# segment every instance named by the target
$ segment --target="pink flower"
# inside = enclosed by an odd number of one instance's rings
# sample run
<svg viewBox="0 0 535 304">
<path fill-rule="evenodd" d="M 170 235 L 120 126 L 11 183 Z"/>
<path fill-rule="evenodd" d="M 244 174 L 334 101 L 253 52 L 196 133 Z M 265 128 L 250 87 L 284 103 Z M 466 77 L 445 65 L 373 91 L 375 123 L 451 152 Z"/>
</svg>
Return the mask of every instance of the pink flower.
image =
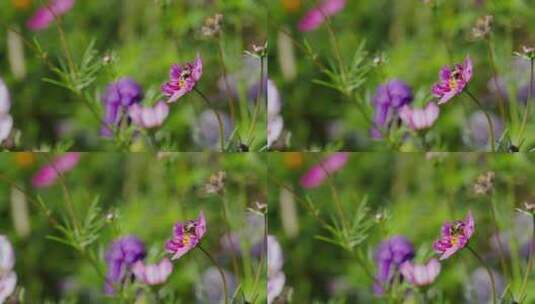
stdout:
<svg viewBox="0 0 535 304">
<path fill-rule="evenodd" d="M 440 272 L 441 265 L 437 259 L 433 258 L 426 264 L 414 264 L 409 261 L 403 263 L 400 267 L 400 271 L 404 278 L 411 284 L 415 286 L 421 286 L 430 285 L 436 278 Z"/>
<path fill-rule="evenodd" d="M 132 270 L 137 280 L 147 285 L 158 285 L 164 283 L 169 277 L 173 270 L 173 266 L 168 258 L 164 258 L 160 263 L 156 264 L 151 264 L 145 265 L 142 261 L 138 261 L 133 265 Z"/>
<path fill-rule="evenodd" d="M 45 29 L 53 22 L 55 17 L 61 16 L 71 10 L 75 3 L 75 0 L 51 0 L 48 4 L 38 9 L 32 17 L 28 20 L 26 24 L 28 28 L 34 31 L 39 31 Z"/>
<path fill-rule="evenodd" d="M 402 108 L 399 113 L 401 119 L 410 129 L 415 130 L 420 130 L 430 128 L 434 123 L 437 119 L 440 111 L 438 106 L 434 102 L 430 102 L 426 107 L 422 109 L 418 108 L 412 108 L 407 105 Z"/>
<path fill-rule="evenodd" d="M 5 235 L 0 235 L 0 303 L 4 303 L 7 298 L 14 292 L 16 285 L 17 279 L 17 275 L 13 270 L 15 262 L 15 256 L 14 251 L 12 245 Z"/>
<path fill-rule="evenodd" d="M 0 144 L 7 139 L 10 133 L 13 126 L 13 121 L 12 117 L 9 113 L 10 107 L 11 105 L 9 92 L 6 85 L 0 77 Z"/>
<path fill-rule="evenodd" d="M 70 153 L 66 153 L 53 159 L 53 161 L 43 167 L 33 176 L 32 183 L 34 187 L 39 188 L 47 187 L 55 183 L 60 174 L 64 173 L 71 170 L 79 163 L 80 153 L 76 152 L 72 152 Z"/>
<path fill-rule="evenodd" d="M 344 152 L 340 152 L 331 155 L 324 159 L 318 164 L 314 166 L 310 169 L 301 177 L 300 182 L 301 186 L 305 188 L 313 188 L 317 187 L 322 184 L 325 179 L 331 174 L 343 168 L 347 162 L 350 153 Z"/>
<path fill-rule="evenodd" d="M 194 62 L 188 63 L 182 65 L 176 64 L 172 65 L 169 74 L 169 81 L 162 86 L 162 93 L 170 98 L 166 101 L 169 103 L 175 102 L 184 95 L 192 91 L 195 86 L 202 76 L 203 68 L 203 63 L 199 54 L 197 56 Z"/>
<path fill-rule="evenodd" d="M 444 66 L 441 70 L 439 74 L 440 81 L 434 85 L 432 89 L 433 95 L 438 98 L 440 98 L 438 102 L 439 105 L 448 102 L 452 98 L 462 92 L 468 83 L 471 79 L 473 74 L 473 67 L 472 62 L 469 56 L 467 56 L 463 64 L 456 64 L 452 71 L 448 66 Z"/>
<path fill-rule="evenodd" d="M 196 220 L 191 220 L 184 223 L 175 223 L 173 231 L 173 238 L 167 241 L 165 247 L 167 252 L 173 255 L 171 259 L 175 260 L 179 258 L 185 254 L 190 250 L 196 247 L 206 232 L 206 220 L 202 210 L 199 216 Z"/>
<path fill-rule="evenodd" d="M 460 220 L 452 223 L 446 223 L 442 226 L 441 233 L 441 238 L 433 243 L 433 248 L 437 253 L 441 254 L 440 260 L 446 259 L 452 255 L 459 250 L 463 248 L 467 245 L 469 240 L 473 234 L 475 230 L 475 225 L 473 217 L 471 211 L 469 211 L 467 216 L 464 221 Z"/>
<path fill-rule="evenodd" d="M 132 122 L 142 128 L 152 128 L 156 127 L 161 126 L 167 117 L 169 113 L 169 108 L 165 102 L 160 101 L 153 107 L 145 107 L 138 104 L 133 104 L 129 109 L 129 115 L 132 120 Z"/>
<path fill-rule="evenodd" d="M 312 31 L 316 29 L 324 22 L 327 17 L 334 15 L 343 10 L 346 4 L 346 0 L 324 0 L 320 5 L 307 12 L 305 16 L 301 19 L 298 25 L 299 31 L 303 32 L 307 32 Z"/>
</svg>

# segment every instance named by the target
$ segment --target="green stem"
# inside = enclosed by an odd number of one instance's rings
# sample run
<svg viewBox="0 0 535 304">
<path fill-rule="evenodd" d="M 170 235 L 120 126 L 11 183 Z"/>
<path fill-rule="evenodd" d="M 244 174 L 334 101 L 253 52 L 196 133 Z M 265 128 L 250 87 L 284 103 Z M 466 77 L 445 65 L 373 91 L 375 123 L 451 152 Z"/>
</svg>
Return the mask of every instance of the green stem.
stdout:
<svg viewBox="0 0 535 304">
<path fill-rule="evenodd" d="M 194 91 L 197 93 L 201 96 L 201 98 L 213 112 L 215 115 L 218 122 L 219 128 L 220 142 L 220 146 L 221 152 L 224 152 L 225 148 L 224 141 L 224 127 L 223 122 L 219 114 L 216 109 L 212 107 L 211 103 L 207 97 L 198 89 L 195 86 Z"/>
<path fill-rule="evenodd" d="M 499 226 L 498 226 L 496 206 L 496 205 L 492 195 L 491 198 L 491 215 L 495 228 L 496 241 L 498 242 L 498 254 L 500 258 L 500 262 L 503 273 L 507 276 L 509 275 L 509 271 L 506 263 L 504 251 L 499 232 Z"/>
<path fill-rule="evenodd" d="M 487 45 L 489 54 L 489 58 L 491 65 L 493 74 L 493 78 L 494 84 L 496 88 L 499 102 L 498 101 L 498 106 L 501 117 L 504 122 L 506 121 L 505 99 L 502 95 L 502 93 L 498 86 L 498 73 L 495 61 L 495 58 L 494 51 L 492 47 L 490 38 L 488 38 L 487 41 Z"/>
<path fill-rule="evenodd" d="M 487 120 L 487 121 L 489 128 L 489 135 L 491 143 L 491 151 L 493 152 L 497 151 L 495 149 L 495 141 L 494 128 L 492 120 L 489 114 L 482 106 L 482 105 L 476 97 L 467 89 L 463 90 L 476 104 L 483 112 Z"/>
<path fill-rule="evenodd" d="M 256 125 L 260 109 L 261 101 L 262 101 L 259 97 L 263 95 L 264 93 L 264 58 L 262 55 L 261 59 L 260 76 L 260 82 L 259 91 L 256 97 L 255 110 L 254 109 L 253 119 L 248 134 L 248 146 L 252 146 L 251 145 L 253 141 L 253 133 L 256 128 Z"/>
<path fill-rule="evenodd" d="M 486 270 L 489 276 L 491 284 L 492 290 L 492 302 L 493 304 L 497 304 L 497 294 L 495 280 L 491 270 L 488 265 L 487 265 L 479 254 L 473 249 L 469 246 L 466 246 L 469 250 L 482 265 Z"/>
<path fill-rule="evenodd" d="M 535 241 L 535 216 L 532 216 L 533 220 L 532 235 L 532 239 L 528 246 L 529 246 L 529 250 L 530 254 L 529 256 L 528 263 L 524 276 L 521 287 L 520 297 L 521 301 L 524 298 L 527 286 L 529 276 L 532 270 L 534 261 Z"/>
<path fill-rule="evenodd" d="M 228 295 L 227 284 L 225 276 L 223 271 L 221 267 L 213 257 L 210 253 L 208 253 L 200 244 L 198 247 L 209 259 L 212 263 L 218 270 L 220 274 L 223 284 L 224 299 L 224 303 L 227 304 L 228 304 Z"/>
<path fill-rule="evenodd" d="M 521 142 L 524 135 L 525 130 L 530 110 L 530 101 L 532 94 L 532 90 L 534 74 L 534 59 L 531 59 L 530 66 L 531 67 L 530 72 L 530 82 L 528 88 L 528 97 L 527 97 L 525 109 L 521 126 L 519 134 L 519 139 L 518 137 L 519 142 Z M 519 144 L 520 147 L 520 143 Z"/>
<path fill-rule="evenodd" d="M 230 94 L 231 94 L 230 84 L 228 82 L 228 75 L 227 70 L 224 59 L 224 52 L 222 43 L 222 39 L 221 35 L 218 39 L 218 53 L 222 71 L 224 81 L 225 89 L 228 101 L 230 113 L 230 118 L 233 124 L 235 125 L 236 114 L 234 106 L 234 101 Z M 238 132 L 237 136 L 240 137 Z"/>
</svg>

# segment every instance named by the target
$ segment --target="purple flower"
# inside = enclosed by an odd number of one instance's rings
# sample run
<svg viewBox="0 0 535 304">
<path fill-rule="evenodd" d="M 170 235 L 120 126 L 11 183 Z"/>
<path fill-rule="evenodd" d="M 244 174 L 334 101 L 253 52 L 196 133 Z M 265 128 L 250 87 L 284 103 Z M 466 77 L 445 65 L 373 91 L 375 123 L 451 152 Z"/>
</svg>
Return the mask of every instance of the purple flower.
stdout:
<svg viewBox="0 0 535 304">
<path fill-rule="evenodd" d="M 6 85 L 0 77 L 0 144 L 7 139 L 11 131 L 13 124 L 13 120 L 9 112 L 11 106 L 9 92 Z"/>
<path fill-rule="evenodd" d="M 404 262 L 400 267 L 400 271 L 404 278 L 411 284 L 415 286 L 422 286 L 429 285 L 434 282 L 434 281 L 440 272 L 441 266 L 440 262 L 437 259 L 433 258 L 426 264 L 414 264 L 409 261 Z"/>
<path fill-rule="evenodd" d="M 209 148 L 213 148 L 217 147 L 220 141 L 219 127 L 218 123 L 217 118 L 213 111 L 209 110 L 204 110 L 200 115 L 195 123 L 193 131 L 193 139 L 195 143 L 203 147 Z M 219 114 L 223 123 L 224 135 L 225 139 L 228 139 L 231 135 L 233 129 L 233 125 L 228 115 L 220 111 Z"/>
<path fill-rule="evenodd" d="M 474 232 L 475 228 L 475 223 L 471 211 L 469 211 L 467 216 L 464 221 L 460 220 L 452 223 L 446 223 L 442 226 L 441 233 L 441 238 L 433 243 L 433 248 L 437 253 L 441 254 L 440 260 L 446 259 L 452 255 L 459 250 L 463 248 L 467 245 L 469 240 Z"/>
<path fill-rule="evenodd" d="M 140 102 L 143 97 L 143 92 L 141 87 L 135 80 L 125 77 L 109 85 L 102 97 L 103 104 L 104 104 L 106 113 L 101 131 L 101 135 L 105 137 L 110 137 L 113 133 L 110 128 L 119 126 L 122 120 L 126 118 L 129 108 L 133 105 Z"/>
<path fill-rule="evenodd" d="M 492 294 L 493 294 L 491 282 L 488 271 L 484 267 L 480 267 L 473 271 L 465 284 L 466 303 L 473 304 L 488 303 L 492 303 Z M 496 286 L 496 290 L 497 294 L 502 294 L 505 288 L 505 284 L 504 280 L 500 274 L 494 270 L 490 270 L 495 280 Z"/>
<path fill-rule="evenodd" d="M 268 304 L 271 304 L 277 296 L 279 296 L 283 290 L 285 283 L 286 278 L 282 268 L 284 261 L 282 250 L 280 245 L 275 236 L 269 235 L 267 237 L 267 254 L 268 276 L 267 294 L 268 300 Z"/>
<path fill-rule="evenodd" d="M 456 64 L 451 70 L 449 66 L 444 66 L 441 70 L 439 74 L 440 81 L 434 85 L 432 89 L 433 95 L 439 99 L 438 103 L 439 105 L 448 102 L 452 98 L 462 92 L 468 83 L 471 79 L 473 74 L 473 69 L 472 62 L 469 56 L 467 56 L 463 64 Z"/>
<path fill-rule="evenodd" d="M 267 132 L 267 146 L 271 147 L 273 143 L 275 143 L 280 136 L 282 132 L 284 126 L 284 122 L 282 116 L 280 115 L 281 105 L 281 99 L 280 94 L 275 84 L 272 80 L 268 79 L 267 82 L 267 109 L 268 113 Z"/>
<path fill-rule="evenodd" d="M 380 85 L 377 89 L 376 94 L 373 99 L 373 103 L 375 108 L 374 124 L 375 124 L 371 131 L 373 138 L 378 139 L 382 137 L 379 129 L 387 128 L 392 121 L 397 117 L 399 111 L 402 107 L 411 103 L 413 99 L 412 89 L 404 82 L 400 80 L 394 79 L 383 85 Z"/>
<path fill-rule="evenodd" d="M 16 285 L 17 277 L 13 269 L 15 262 L 15 257 L 13 248 L 6 236 L 0 234 L 0 303 L 4 303 L 7 298 L 14 292 Z"/>
<path fill-rule="evenodd" d="M 203 68 L 203 63 L 200 55 L 197 55 L 196 59 L 192 62 L 181 65 L 177 64 L 173 64 L 169 73 L 169 81 L 162 86 L 162 93 L 170 98 L 166 101 L 169 103 L 175 102 L 184 95 L 192 91 L 195 86 L 202 76 Z"/>
<path fill-rule="evenodd" d="M 314 166 L 307 171 L 301 178 L 300 183 L 303 188 L 313 188 L 317 187 L 322 184 L 324 180 L 328 177 L 328 175 L 340 170 L 345 166 L 349 157 L 349 153 L 343 152 L 339 152 L 331 155 L 320 161 L 320 163 Z"/>
<path fill-rule="evenodd" d="M 71 153 L 66 153 L 55 158 L 48 164 L 43 167 L 33 176 L 32 181 L 33 186 L 37 188 L 41 188 L 50 186 L 55 183 L 60 174 L 67 172 L 71 170 L 78 164 L 80 157 L 80 152 L 69 152 Z"/>
<path fill-rule="evenodd" d="M 34 31 L 39 31 L 45 29 L 53 22 L 55 17 L 61 16 L 71 10 L 75 3 L 75 0 L 52 0 L 44 6 L 39 8 L 32 17 L 28 20 L 26 24 L 28 28 Z"/>
<path fill-rule="evenodd" d="M 307 12 L 305 16 L 301 19 L 298 25 L 299 31 L 304 32 L 309 32 L 314 30 L 318 28 L 324 22 L 326 18 L 336 14 L 345 8 L 346 4 L 346 0 L 323 0 L 320 5 Z"/>
<path fill-rule="evenodd" d="M 393 236 L 391 238 L 381 242 L 377 248 L 375 254 L 375 260 L 377 267 L 376 281 L 374 284 L 374 290 L 375 294 L 380 295 L 384 293 L 384 287 L 392 282 L 394 275 L 403 263 L 410 260 L 414 257 L 414 249 L 412 244 L 409 240 L 402 236 Z"/>
<path fill-rule="evenodd" d="M 196 247 L 206 232 L 206 220 L 202 210 L 199 216 L 196 220 L 191 220 L 184 223 L 179 222 L 174 225 L 173 232 L 173 238 L 167 241 L 165 247 L 167 252 L 173 255 L 171 259 L 175 260 L 179 258 L 185 254 L 190 250 Z"/>
<path fill-rule="evenodd" d="M 146 107 L 139 104 L 134 104 L 129 108 L 128 113 L 133 123 L 142 128 L 147 128 L 145 129 L 161 126 L 167 117 L 169 113 L 169 108 L 167 104 L 163 101 L 159 101 L 154 107 Z"/>
<path fill-rule="evenodd" d="M 221 275 L 216 267 L 210 267 L 203 272 L 199 281 L 195 285 L 195 294 L 197 301 L 196 303 L 214 303 L 219 304 L 224 303 L 224 287 Z M 238 286 L 235 276 L 231 273 L 223 269 L 223 272 L 227 282 L 227 292 L 230 297 L 235 293 Z"/>
<path fill-rule="evenodd" d="M 141 240 L 134 236 L 125 236 L 113 242 L 105 254 L 105 260 L 109 269 L 106 274 L 105 291 L 108 294 L 114 294 L 115 290 L 115 286 L 123 283 L 135 262 L 142 260 L 146 255 L 145 247 Z"/>
<path fill-rule="evenodd" d="M 489 142 L 488 123 L 486 118 L 484 112 L 480 111 L 476 111 L 469 117 L 468 122 L 464 131 L 465 141 L 473 146 L 482 148 L 486 146 Z M 502 121 L 496 116 L 492 114 L 490 114 L 491 119 L 493 123 L 494 129 L 494 133 L 497 138 L 500 138 L 504 130 L 504 126 Z"/>
<path fill-rule="evenodd" d="M 164 258 L 160 263 L 156 264 L 145 264 L 140 260 L 134 263 L 132 267 L 132 271 L 138 281 L 144 284 L 149 285 L 158 285 L 164 283 L 168 278 L 171 274 L 173 270 L 173 265 L 168 258 Z"/>
<path fill-rule="evenodd" d="M 407 105 L 402 108 L 399 112 L 399 115 L 401 119 L 410 129 L 415 130 L 420 130 L 430 128 L 434 123 L 437 119 L 440 111 L 438 106 L 434 102 L 430 102 L 425 108 L 412 108 Z"/>
</svg>

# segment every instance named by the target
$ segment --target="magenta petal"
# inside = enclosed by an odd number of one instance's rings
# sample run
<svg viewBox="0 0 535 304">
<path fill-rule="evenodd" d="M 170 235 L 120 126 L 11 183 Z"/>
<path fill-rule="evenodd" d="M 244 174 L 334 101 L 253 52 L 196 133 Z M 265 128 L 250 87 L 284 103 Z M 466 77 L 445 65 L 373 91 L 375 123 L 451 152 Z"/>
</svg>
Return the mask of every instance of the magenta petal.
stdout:
<svg viewBox="0 0 535 304">
<path fill-rule="evenodd" d="M 28 28 L 34 31 L 37 31 L 45 29 L 54 21 L 54 16 L 60 16 L 66 13 L 71 10 L 75 3 L 75 0 L 52 0 L 46 5 L 38 9 L 32 17 L 26 23 Z"/>
</svg>

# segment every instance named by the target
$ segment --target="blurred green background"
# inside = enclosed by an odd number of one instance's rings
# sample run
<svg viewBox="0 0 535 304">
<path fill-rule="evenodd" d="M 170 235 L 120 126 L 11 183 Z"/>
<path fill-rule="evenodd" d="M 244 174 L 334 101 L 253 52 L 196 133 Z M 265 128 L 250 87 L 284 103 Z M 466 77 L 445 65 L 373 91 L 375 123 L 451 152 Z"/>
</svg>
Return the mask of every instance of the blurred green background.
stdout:
<svg viewBox="0 0 535 304">
<path fill-rule="evenodd" d="M 487 42 L 472 39 L 472 30 L 478 18 L 487 15 L 492 15 L 494 19 L 490 40 L 499 77 L 503 82 L 504 96 L 510 109 L 509 135 L 514 145 L 519 145 L 518 133 L 521 115 L 524 107 L 518 103 L 517 96 L 520 90 L 529 83 L 529 60 L 517 58 L 513 53 L 521 50 L 523 45 L 532 46 L 535 42 L 535 27 L 531 21 L 535 16 L 533 1 L 527 0 L 494 1 L 488 0 L 421 1 L 407 0 L 377 0 L 373 1 L 347 1 L 346 7 L 339 13 L 331 17 L 331 24 L 339 46 L 343 64 L 347 67 L 351 64 L 355 51 L 361 43 L 365 43 L 366 61 L 371 67 L 365 81 L 357 91 L 359 98 L 364 104 L 368 116 L 373 117 L 372 99 L 378 85 L 395 78 L 405 81 L 412 89 L 415 96 L 414 105 L 419 106 L 431 99 L 431 87 L 438 79 L 438 72 L 442 66 L 462 62 L 466 55 L 470 55 L 474 63 L 474 74 L 470 87 L 471 91 L 480 99 L 486 109 L 498 117 L 497 95 L 490 80 L 493 76 Z M 324 65 L 337 62 L 326 24 L 309 33 L 302 33 L 297 30 L 298 21 L 316 4 L 314 0 L 278 0 L 270 3 L 270 76 L 275 82 L 282 95 L 282 111 L 287 139 L 280 142 L 278 148 L 282 150 L 330 150 L 341 149 L 349 151 L 391 150 L 383 141 L 371 141 L 369 135 L 369 124 L 359 111 L 355 98 L 348 98 L 332 89 L 313 82 L 317 80 L 326 81 L 327 77 L 314 62 L 313 57 Z M 466 96 L 459 96 L 442 107 L 439 119 L 427 136 L 433 144 L 426 151 L 477 151 L 486 149 L 469 136 L 471 129 L 469 122 L 477 108 Z M 535 139 L 532 135 L 535 127 L 531 118 L 523 148 L 530 150 Z M 406 143 L 397 149 L 408 151 L 422 149 L 411 143 Z"/>
<path fill-rule="evenodd" d="M 266 38 L 267 15 L 261 3 L 255 0 L 232 0 L 228 1 L 198 0 L 127 0 L 123 1 L 77 1 L 73 9 L 63 16 L 62 26 L 75 62 L 80 62 L 91 41 L 95 42 L 96 62 L 105 58 L 112 58 L 112 63 L 101 67 L 94 82 L 86 91 L 91 98 L 90 103 L 97 109 L 101 108 L 100 98 L 107 84 L 123 76 L 129 76 L 141 84 L 146 97 L 143 103 L 151 105 L 162 84 L 167 80 L 171 64 L 190 62 L 199 52 L 204 62 L 204 73 L 198 87 L 209 98 L 216 109 L 228 116 L 227 96 L 218 82 L 223 75 L 223 69 L 219 59 L 218 44 L 222 47 L 226 72 L 229 78 L 237 79 L 236 90 L 241 93 L 232 100 L 240 111 L 234 124 L 244 138 L 250 124 L 253 107 L 248 95 L 251 86 L 257 83 L 260 76 L 259 61 L 244 53 L 254 44 L 263 44 Z M 41 149 L 69 149 L 75 151 L 93 151 L 118 150 L 112 141 L 99 138 L 100 123 L 80 98 L 66 90 L 43 81 L 44 78 L 59 79 L 32 48 L 25 45 L 23 59 L 26 69 L 24 75 L 16 77 L 11 71 L 6 26 L 17 29 L 30 44 L 37 41 L 50 62 L 57 66 L 59 58 L 64 58 L 59 35 L 55 24 L 41 32 L 30 32 L 25 25 L 26 21 L 42 3 L 38 1 L 9 0 L 0 2 L 0 18 L 2 25 L 0 32 L 0 76 L 6 81 L 12 96 L 12 114 L 20 137 L 14 149 L 19 150 Z M 196 134 L 204 132 L 217 135 L 217 130 L 200 131 L 200 116 L 203 111 L 208 110 L 197 94 L 190 94 L 171 106 L 170 116 L 156 136 L 159 150 L 186 151 L 202 151 L 215 148 L 196 138 Z M 204 37 L 200 31 L 206 19 L 218 13 L 224 15 L 221 39 Z M 265 115 L 260 115 L 254 134 L 253 148 L 258 149 L 266 143 Z M 125 149 L 144 150 L 142 143 Z M 14 5 L 15 1 L 22 3 L 17 10 Z M 247 72 L 247 79 L 240 75 Z"/>
<path fill-rule="evenodd" d="M 412 242 L 417 253 L 416 259 L 420 264 L 434 255 L 431 243 L 440 237 L 440 229 L 443 223 L 466 218 L 467 210 L 472 210 L 475 221 L 475 232 L 470 243 L 483 257 L 501 280 L 501 291 L 506 283 L 514 294 L 518 292 L 520 279 L 526 268 L 525 246 L 532 236 L 531 217 L 515 210 L 523 207 L 525 202 L 532 203 L 535 196 L 533 186 L 535 157 L 528 154 L 440 153 L 350 153 L 348 164 L 337 173 L 333 174 L 331 180 L 341 202 L 342 211 L 350 225 L 355 214 L 365 215 L 365 220 L 372 225 L 364 242 L 351 253 L 317 238 L 332 236 L 320 223 L 316 216 L 330 224 L 340 220 L 335 201 L 327 181 L 317 188 L 304 190 L 298 182 L 301 176 L 327 154 L 289 152 L 270 155 L 269 162 L 270 177 L 269 182 L 269 233 L 276 236 L 281 243 L 285 261 L 283 271 L 286 275 L 286 288 L 294 293 L 291 297 L 295 303 L 423 303 L 409 295 L 394 302 L 374 297 L 372 290 L 373 283 L 355 258 L 358 252 L 371 272 L 375 274 L 374 252 L 380 241 L 395 235 L 403 235 Z M 474 271 L 481 267 L 467 249 L 463 249 L 442 263 L 442 270 L 435 282 L 427 290 L 433 297 L 426 303 L 487 303 L 469 291 L 482 291 L 480 280 L 474 279 Z M 514 275 L 506 275 L 501 271 L 496 247 L 492 247 L 490 238 L 495 232 L 490 210 L 496 208 L 497 220 L 505 250 L 511 250 L 506 259 Z M 478 176 L 489 171 L 495 172 L 494 191 L 491 196 L 475 195 L 474 184 Z M 524 303 L 535 303 L 535 294 L 532 288 L 528 287 L 528 297 Z M 365 197 L 369 209 L 367 213 L 356 212 Z M 535 284 L 533 272 L 527 286 Z M 285 189 L 295 192 L 290 196 Z"/>
<path fill-rule="evenodd" d="M 83 220 L 88 214 L 89 205 L 96 199 L 101 210 L 96 219 L 106 221 L 95 242 L 88 247 L 96 255 L 99 269 L 106 271 L 103 255 L 112 240 L 125 235 L 136 235 L 146 244 L 150 264 L 156 262 L 164 256 L 164 244 L 172 235 L 172 227 L 175 222 L 195 219 L 202 209 L 206 214 L 207 232 L 201 244 L 234 277 L 237 303 L 245 301 L 260 303 L 265 300 L 265 258 L 250 252 L 264 237 L 263 215 L 252 212 L 257 209 L 257 202 L 266 202 L 266 172 L 264 155 L 251 154 L 172 153 L 155 155 L 142 153 L 83 153 L 77 167 L 64 175 L 65 186 L 73 203 L 76 216 Z M 51 217 L 60 222 L 67 218 L 66 195 L 60 182 L 49 188 L 33 189 L 30 182 L 34 172 L 51 158 L 52 154 L 7 153 L 0 155 L 0 232 L 8 237 L 13 244 L 16 256 L 15 272 L 18 276 L 18 292 L 24 294 L 25 303 L 61 302 L 86 303 L 121 302 L 125 299 L 104 297 L 102 280 L 88 261 L 71 248 L 46 237 L 62 235 L 47 219 L 42 209 L 30 199 L 38 196 L 49 210 Z M 196 296 L 195 290 L 201 282 L 203 272 L 213 265 L 200 250 L 194 249 L 174 263 L 174 270 L 170 278 L 160 289 L 161 299 L 154 302 L 147 298 L 144 303 L 208 303 Z M 211 175 L 219 171 L 226 171 L 223 193 L 219 195 L 206 195 L 203 190 Z M 227 232 L 239 235 L 237 252 L 230 251 L 223 246 L 223 237 Z M 27 193 L 25 202 L 13 198 L 14 189 L 9 184 L 14 183 Z M 203 286 L 213 292 L 217 292 L 217 286 Z M 258 225 L 250 226 L 252 216 Z M 21 211 L 23 202 L 28 212 Z M 21 230 L 20 224 L 28 228 Z"/>
</svg>

